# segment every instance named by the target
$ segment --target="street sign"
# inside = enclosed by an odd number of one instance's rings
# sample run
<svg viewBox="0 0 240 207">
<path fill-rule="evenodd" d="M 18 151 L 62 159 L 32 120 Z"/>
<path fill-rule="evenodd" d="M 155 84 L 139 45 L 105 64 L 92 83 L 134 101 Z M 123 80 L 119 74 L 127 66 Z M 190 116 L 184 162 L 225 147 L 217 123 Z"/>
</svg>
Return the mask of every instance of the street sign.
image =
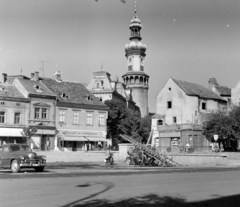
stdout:
<svg viewBox="0 0 240 207">
<path fill-rule="evenodd" d="M 218 135 L 214 135 L 214 140 L 217 141 L 218 139 Z"/>
</svg>

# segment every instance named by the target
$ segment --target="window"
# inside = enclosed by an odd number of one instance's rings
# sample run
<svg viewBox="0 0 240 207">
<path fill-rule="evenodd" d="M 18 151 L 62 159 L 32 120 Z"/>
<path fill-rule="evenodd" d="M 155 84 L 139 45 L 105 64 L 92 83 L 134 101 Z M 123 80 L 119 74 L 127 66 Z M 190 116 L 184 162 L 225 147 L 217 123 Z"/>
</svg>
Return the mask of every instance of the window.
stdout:
<svg viewBox="0 0 240 207">
<path fill-rule="evenodd" d="M 59 113 L 59 122 L 65 123 L 66 120 L 65 119 L 66 117 L 65 116 L 66 110 L 60 110 Z"/>
<path fill-rule="evenodd" d="M 97 83 L 96 86 L 96 88 L 100 88 L 99 84 L 100 85 L 101 84 Z"/>
<path fill-rule="evenodd" d="M 104 113 L 100 113 L 99 116 L 99 126 L 104 126 L 105 124 L 105 114 Z"/>
<path fill-rule="evenodd" d="M 91 112 L 87 112 L 87 125 L 93 125 L 93 113 Z"/>
<path fill-rule="evenodd" d="M 40 119 L 40 108 L 35 108 L 35 113 L 34 118 L 36 119 Z"/>
<path fill-rule="evenodd" d="M 20 112 L 16 112 L 14 115 L 14 124 L 20 124 Z"/>
<path fill-rule="evenodd" d="M 20 106 L 20 103 L 16 103 L 16 106 Z"/>
<path fill-rule="evenodd" d="M 177 117 L 173 117 L 173 123 L 177 123 Z"/>
<path fill-rule="evenodd" d="M 79 124 L 79 111 L 74 111 L 73 114 L 73 124 Z"/>
<path fill-rule="evenodd" d="M 5 102 L 1 102 L 1 105 L 5 105 Z"/>
<path fill-rule="evenodd" d="M 0 123 L 5 123 L 5 112 L 4 111 L 0 111 Z"/>
<path fill-rule="evenodd" d="M 202 102 L 202 110 L 206 110 L 206 102 Z"/>
<path fill-rule="evenodd" d="M 42 108 L 42 119 L 47 119 L 47 108 Z"/>
<path fill-rule="evenodd" d="M 172 108 L 172 102 L 170 101 L 167 102 L 167 107 L 168 109 Z"/>
</svg>

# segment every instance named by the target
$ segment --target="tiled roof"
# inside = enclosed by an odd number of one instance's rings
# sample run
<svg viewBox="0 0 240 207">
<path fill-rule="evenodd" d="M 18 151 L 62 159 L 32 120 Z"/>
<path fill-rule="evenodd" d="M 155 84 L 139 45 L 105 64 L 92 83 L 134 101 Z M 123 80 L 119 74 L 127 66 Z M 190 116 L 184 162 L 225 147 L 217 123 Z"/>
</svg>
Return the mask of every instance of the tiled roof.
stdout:
<svg viewBox="0 0 240 207">
<path fill-rule="evenodd" d="M 220 97 L 220 96 L 208 89 L 202 86 L 197 84 L 184 81 L 173 79 L 172 79 L 187 95 L 192 96 L 198 96 L 202 98 L 213 99 L 225 101 L 225 100 Z"/>
<path fill-rule="evenodd" d="M 7 97 L 21 98 L 25 98 L 24 97 L 18 90 L 14 85 L 4 84 L 0 84 L 0 96 Z"/>
<path fill-rule="evenodd" d="M 215 87 L 220 94 L 220 95 L 231 96 L 231 89 L 225 86 L 216 85 L 213 87 Z"/>
<path fill-rule="evenodd" d="M 57 97 L 58 101 L 62 102 L 73 103 L 91 105 L 99 105 L 104 106 L 106 105 L 99 100 L 89 91 L 86 88 L 83 84 L 76 82 L 65 81 L 57 82 L 56 80 L 49 78 L 45 78 L 44 77 L 43 82 Z M 63 98 L 60 94 L 64 94 L 68 97 L 67 98 Z M 88 99 L 89 96 L 89 101 Z"/>
<path fill-rule="evenodd" d="M 27 91 L 32 94 L 46 95 L 50 95 L 54 96 L 55 94 L 46 87 L 42 82 L 42 81 L 38 80 L 40 81 L 30 80 L 22 79 L 18 79 L 20 83 L 24 86 Z M 40 86 L 40 90 L 38 90 L 37 91 L 36 86 Z"/>
</svg>

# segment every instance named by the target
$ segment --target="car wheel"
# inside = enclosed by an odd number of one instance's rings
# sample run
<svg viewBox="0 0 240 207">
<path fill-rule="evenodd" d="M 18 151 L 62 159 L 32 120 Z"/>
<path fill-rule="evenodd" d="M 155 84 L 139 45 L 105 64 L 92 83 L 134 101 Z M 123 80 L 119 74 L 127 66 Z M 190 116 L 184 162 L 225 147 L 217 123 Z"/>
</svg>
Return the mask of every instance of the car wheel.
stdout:
<svg viewBox="0 0 240 207">
<path fill-rule="evenodd" d="M 43 172 L 44 171 L 44 167 L 36 167 L 35 170 L 37 172 Z"/>
<path fill-rule="evenodd" d="M 131 158 L 127 157 L 125 162 L 127 163 L 125 164 L 131 165 Z"/>
<path fill-rule="evenodd" d="M 20 171 L 20 167 L 18 161 L 17 160 L 13 160 L 11 163 L 11 169 L 12 173 L 18 173 Z"/>
</svg>

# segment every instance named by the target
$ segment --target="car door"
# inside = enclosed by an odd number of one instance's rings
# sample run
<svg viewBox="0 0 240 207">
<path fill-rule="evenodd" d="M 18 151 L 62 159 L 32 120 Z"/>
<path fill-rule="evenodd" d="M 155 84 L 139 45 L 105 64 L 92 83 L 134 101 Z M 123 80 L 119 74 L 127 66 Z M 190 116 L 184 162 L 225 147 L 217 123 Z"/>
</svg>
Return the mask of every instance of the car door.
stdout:
<svg viewBox="0 0 240 207">
<path fill-rule="evenodd" d="M 2 167 L 2 146 L 0 146 L 0 167 Z"/>
<path fill-rule="evenodd" d="M 9 145 L 6 145 L 2 147 L 2 152 L 1 156 L 2 166 L 5 167 L 9 167 L 10 165 L 10 156 L 9 149 Z"/>
</svg>

